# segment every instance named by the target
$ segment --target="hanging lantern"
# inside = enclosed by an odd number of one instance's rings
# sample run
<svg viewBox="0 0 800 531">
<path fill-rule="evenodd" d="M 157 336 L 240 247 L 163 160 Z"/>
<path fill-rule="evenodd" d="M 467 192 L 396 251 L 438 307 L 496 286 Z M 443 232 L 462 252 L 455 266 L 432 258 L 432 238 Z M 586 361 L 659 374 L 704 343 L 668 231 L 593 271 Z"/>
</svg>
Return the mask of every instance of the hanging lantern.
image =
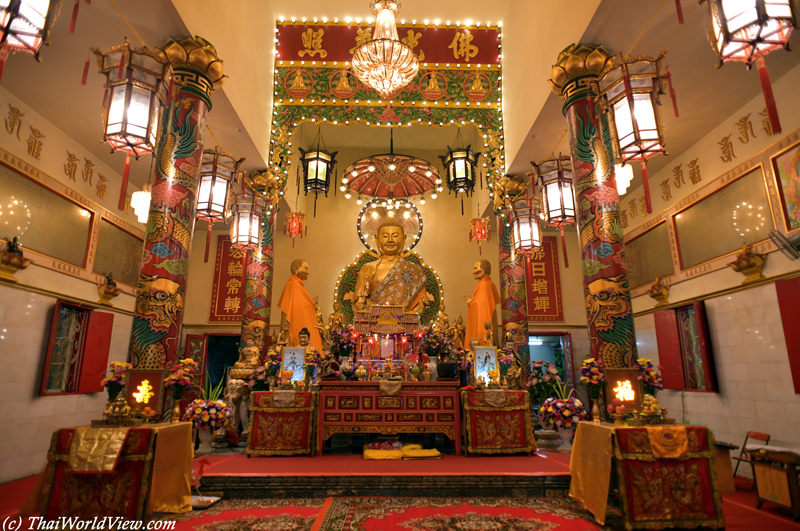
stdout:
<svg viewBox="0 0 800 531">
<path fill-rule="evenodd" d="M 656 59 L 648 56 L 630 56 L 607 66 L 600 75 L 596 90 L 600 106 L 609 118 L 615 158 L 621 164 L 637 159 L 641 162 L 646 208 L 648 213 L 652 212 L 646 163 L 649 158 L 659 154 L 666 154 L 663 126 L 659 110 L 660 96 L 666 93 L 667 75 L 664 62 L 666 52 L 662 52 Z"/>
<path fill-rule="evenodd" d="M 48 35 L 60 8 L 60 0 L 5 0 L 0 2 L 0 63 L 0 79 L 2 74 L 8 54 L 17 51 L 31 54 L 38 62 L 41 46 L 48 43 Z"/>
<path fill-rule="evenodd" d="M 320 128 L 311 149 L 307 150 L 300 148 L 304 179 L 304 190 L 306 196 L 310 191 L 315 194 L 314 216 L 316 212 L 316 198 L 319 193 L 323 193 L 327 196 L 331 182 L 331 175 L 336 164 L 336 156 L 338 152 L 329 152 L 324 146 L 324 141 L 321 134 Z M 315 142 L 316 146 L 312 147 Z"/>
<path fill-rule="evenodd" d="M 240 167 L 243 162 L 244 158 L 238 160 L 232 155 L 216 147 L 212 150 L 204 150 L 201 161 L 200 176 L 200 181 L 197 198 L 196 218 L 207 222 L 208 226 L 205 256 L 204 262 L 208 260 L 212 227 L 214 223 L 224 222 L 230 208 L 229 201 L 230 191 L 233 183 L 239 180 L 240 174 Z"/>
<path fill-rule="evenodd" d="M 727 0 L 709 0 L 709 11 L 708 38 L 719 59 L 719 66 L 729 61 L 743 61 L 749 69 L 754 61 L 757 66 L 771 126 L 774 133 L 781 133 L 781 128 L 766 64 L 764 60 L 765 55 L 779 48 L 789 49 L 789 37 L 798 23 L 793 0 L 741 0 L 734 2 Z"/>
<path fill-rule="evenodd" d="M 481 242 L 490 240 L 490 233 L 489 218 L 476 217 L 470 220 L 471 225 L 470 236 L 470 242 L 477 241 L 479 245 L 479 255 L 482 255 Z"/>
<path fill-rule="evenodd" d="M 233 218 L 231 225 L 230 236 L 232 247 L 243 249 L 253 249 L 259 247 L 261 240 L 261 221 L 264 216 L 265 200 L 260 194 L 247 192 L 234 194 L 234 204 L 232 208 Z"/>
<path fill-rule="evenodd" d="M 624 165 L 616 164 L 614 169 L 617 192 L 620 197 L 625 194 L 632 181 L 634 176 L 632 167 L 629 165 Z"/>
<path fill-rule="evenodd" d="M 302 240 L 303 235 L 307 235 L 307 227 L 305 224 L 305 220 L 306 214 L 299 211 L 295 211 L 286 213 L 287 221 L 284 226 L 284 235 L 288 234 L 292 239 L 292 248 L 294 248 L 294 244 L 295 238 L 299 236 Z"/>
<path fill-rule="evenodd" d="M 476 179 L 476 168 L 481 152 L 475 152 L 470 149 L 470 145 L 464 146 L 464 142 L 461 134 L 461 128 L 459 128 L 457 134 L 453 147 L 447 146 L 448 154 L 444 156 L 440 156 L 445 172 L 448 189 L 458 195 L 461 191 L 469 197 L 474 190 Z M 463 196 L 462 198 L 462 216 L 463 214 Z"/>
<path fill-rule="evenodd" d="M 134 192 L 131 197 L 130 203 L 139 222 L 144 224 L 148 221 L 151 199 L 151 185 L 148 183 L 143 186 L 142 190 Z"/>
<path fill-rule="evenodd" d="M 509 216 L 509 223 L 511 228 L 514 248 L 515 252 L 528 256 L 533 253 L 541 249 L 542 232 L 539 223 L 539 217 L 535 205 L 529 198 L 514 201 L 511 206 Z"/>
<path fill-rule="evenodd" d="M 137 158 L 143 154 L 152 153 L 155 148 L 162 108 L 166 104 L 168 93 L 168 86 L 172 76 L 171 66 L 167 58 L 160 58 L 148 49 L 131 48 L 129 40 L 125 38 L 125 43 L 111 48 L 104 53 L 94 47 L 90 48 L 96 55 L 101 74 L 106 75 L 105 92 L 102 112 L 103 140 L 111 146 L 112 152 L 119 150 L 126 153 L 126 158 L 119 204 L 119 209 L 123 208 L 126 195 L 131 155 Z"/>
<path fill-rule="evenodd" d="M 569 267 L 565 237 L 564 228 L 575 224 L 576 216 L 571 157 L 558 155 L 543 159 L 538 164 L 531 162 L 534 171 L 532 173 L 533 185 L 538 187 L 542 193 L 543 201 L 544 222 L 546 227 L 555 227 L 560 231 L 565 267 Z"/>
</svg>

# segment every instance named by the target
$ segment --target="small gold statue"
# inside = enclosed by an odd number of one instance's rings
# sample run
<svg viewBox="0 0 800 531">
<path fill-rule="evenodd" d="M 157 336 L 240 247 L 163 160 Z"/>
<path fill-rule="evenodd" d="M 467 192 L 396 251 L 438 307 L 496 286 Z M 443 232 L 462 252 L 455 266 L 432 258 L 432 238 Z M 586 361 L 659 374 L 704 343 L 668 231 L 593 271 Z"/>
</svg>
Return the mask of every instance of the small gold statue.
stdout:
<svg viewBox="0 0 800 531">
<path fill-rule="evenodd" d="M 104 420 L 113 422 L 116 421 L 118 422 L 127 419 L 130 415 L 130 408 L 128 405 L 124 395 L 120 394 L 112 403 L 109 403 L 108 407 L 104 412 Z"/>
<path fill-rule="evenodd" d="M 234 367 L 230 372 L 230 378 L 242 380 L 248 379 L 252 371 L 258 367 L 260 354 L 258 347 L 254 346 L 254 340 L 250 338 L 245 339 L 246 346 L 240 349 L 240 354 L 239 359 L 235 362 Z"/>
</svg>

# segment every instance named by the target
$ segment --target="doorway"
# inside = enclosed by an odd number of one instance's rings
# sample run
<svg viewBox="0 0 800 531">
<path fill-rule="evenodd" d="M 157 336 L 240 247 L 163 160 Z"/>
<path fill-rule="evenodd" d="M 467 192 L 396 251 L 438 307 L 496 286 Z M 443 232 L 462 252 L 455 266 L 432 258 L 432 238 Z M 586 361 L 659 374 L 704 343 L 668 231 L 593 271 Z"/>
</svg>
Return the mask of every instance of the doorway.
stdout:
<svg viewBox="0 0 800 531">
<path fill-rule="evenodd" d="M 528 342 L 531 364 L 540 360 L 554 365 L 558 370 L 562 381 L 566 382 L 569 389 L 575 389 L 575 375 L 571 344 L 571 334 L 563 332 L 539 332 L 534 334 L 530 334 Z"/>
<path fill-rule="evenodd" d="M 240 334 L 222 334 L 214 335 L 208 334 L 208 347 L 206 359 L 206 378 L 205 384 L 207 388 L 213 389 L 226 380 L 228 368 L 233 366 L 239 360 L 239 352 Z"/>
</svg>

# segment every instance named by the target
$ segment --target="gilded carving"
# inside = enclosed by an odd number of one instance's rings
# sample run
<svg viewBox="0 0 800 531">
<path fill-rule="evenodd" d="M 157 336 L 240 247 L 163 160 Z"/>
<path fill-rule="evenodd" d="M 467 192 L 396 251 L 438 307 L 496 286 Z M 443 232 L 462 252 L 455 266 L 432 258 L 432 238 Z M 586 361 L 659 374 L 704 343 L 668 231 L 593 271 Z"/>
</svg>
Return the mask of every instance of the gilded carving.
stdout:
<svg viewBox="0 0 800 531">
<path fill-rule="evenodd" d="M 339 409 L 358 409 L 358 402 L 359 402 L 357 397 L 339 397 Z"/>
<path fill-rule="evenodd" d="M 421 409 L 440 409 L 440 401 L 439 397 L 421 397 Z"/>
<path fill-rule="evenodd" d="M 398 422 L 422 422 L 423 417 L 421 413 L 411 413 L 409 414 L 398 414 L 397 417 Z"/>
<path fill-rule="evenodd" d="M 380 422 L 382 419 L 382 415 L 375 413 L 376 414 L 371 413 L 367 414 L 368 413 L 360 413 L 356 415 L 356 422 Z"/>
</svg>

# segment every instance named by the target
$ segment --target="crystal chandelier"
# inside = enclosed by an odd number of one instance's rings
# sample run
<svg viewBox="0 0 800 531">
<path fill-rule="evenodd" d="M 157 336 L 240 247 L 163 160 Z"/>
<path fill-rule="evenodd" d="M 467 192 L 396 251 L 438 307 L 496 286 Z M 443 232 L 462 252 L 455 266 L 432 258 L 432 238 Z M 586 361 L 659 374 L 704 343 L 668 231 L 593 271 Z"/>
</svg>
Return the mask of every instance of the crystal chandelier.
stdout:
<svg viewBox="0 0 800 531">
<path fill-rule="evenodd" d="M 382 98 L 387 98 L 393 93 L 407 85 L 416 75 L 419 69 L 419 62 L 417 57 L 409 46 L 400 41 L 398 37 L 395 20 L 399 9 L 398 3 L 394 0 L 375 0 L 372 4 L 373 13 L 376 17 L 376 22 L 373 39 L 358 47 L 354 52 L 352 62 L 353 71 L 359 80 L 376 90 Z"/>
</svg>

